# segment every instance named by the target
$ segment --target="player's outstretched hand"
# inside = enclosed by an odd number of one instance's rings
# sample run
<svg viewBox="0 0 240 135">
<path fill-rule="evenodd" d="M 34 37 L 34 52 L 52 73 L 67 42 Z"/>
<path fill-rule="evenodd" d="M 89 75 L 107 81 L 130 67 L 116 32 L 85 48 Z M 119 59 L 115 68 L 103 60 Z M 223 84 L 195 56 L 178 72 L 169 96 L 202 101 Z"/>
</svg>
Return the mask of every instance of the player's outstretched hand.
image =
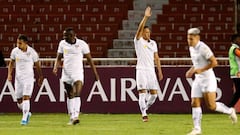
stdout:
<svg viewBox="0 0 240 135">
<path fill-rule="evenodd" d="M 150 17 L 152 13 L 151 11 L 151 7 L 148 6 L 145 10 L 145 15 L 146 17 Z"/>
</svg>

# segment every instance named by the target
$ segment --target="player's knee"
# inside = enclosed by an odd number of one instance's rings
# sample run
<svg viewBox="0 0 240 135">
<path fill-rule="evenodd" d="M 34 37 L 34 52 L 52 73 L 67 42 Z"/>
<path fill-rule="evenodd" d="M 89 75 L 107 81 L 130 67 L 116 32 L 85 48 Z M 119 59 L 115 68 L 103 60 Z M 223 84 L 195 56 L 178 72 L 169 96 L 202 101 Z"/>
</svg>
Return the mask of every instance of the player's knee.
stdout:
<svg viewBox="0 0 240 135">
<path fill-rule="evenodd" d="M 30 100 L 30 96 L 26 95 L 24 95 L 22 99 L 25 100 Z"/>
<path fill-rule="evenodd" d="M 196 102 L 191 102 L 191 106 L 194 107 L 200 107 L 201 106 L 200 103 Z"/>
<path fill-rule="evenodd" d="M 215 111 L 216 109 L 216 104 L 210 104 L 206 106 L 208 107 L 208 109 L 212 111 Z"/>
<path fill-rule="evenodd" d="M 74 90 L 66 90 L 67 97 L 70 99 L 74 98 L 75 96 L 74 92 L 72 91 Z"/>
<path fill-rule="evenodd" d="M 69 84 L 65 82 L 64 83 L 64 87 L 66 90 L 67 91 L 71 91 L 73 89 L 71 84 Z"/>
</svg>

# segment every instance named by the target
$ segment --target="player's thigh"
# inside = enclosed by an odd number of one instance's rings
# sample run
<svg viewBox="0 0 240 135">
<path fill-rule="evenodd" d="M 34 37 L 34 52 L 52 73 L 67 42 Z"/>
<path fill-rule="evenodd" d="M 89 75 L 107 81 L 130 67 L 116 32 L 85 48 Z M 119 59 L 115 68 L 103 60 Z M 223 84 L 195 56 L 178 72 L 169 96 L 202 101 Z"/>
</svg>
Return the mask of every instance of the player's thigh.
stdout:
<svg viewBox="0 0 240 135">
<path fill-rule="evenodd" d="M 199 98 L 194 98 L 190 99 L 193 100 L 191 102 L 191 106 L 194 107 L 200 107 L 201 106 L 202 98 L 197 97 Z"/>
<path fill-rule="evenodd" d="M 147 88 L 147 82 L 146 75 L 145 71 L 141 70 L 137 70 L 136 72 L 136 76 L 137 90 L 146 90 Z"/>
<path fill-rule="evenodd" d="M 34 81 L 33 80 L 29 80 L 25 82 L 24 85 L 23 92 L 23 96 L 30 96 L 31 97 L 33 90 L 34 85 Z"/>
<path fill-rule="evenodd" d="M 84 74 L 82 73 L 79 73 L 71 75 L 71 79 L 73 80 L 73 84 L 75 84 L 83 86 L 84 80 Z"/>
<path fill-rule="evenodd" d="M 210 76 L 203 78 L 200 79 L 200 83 L 199 83 L 201 87 L 203 93 L 212 92 L 216 92 L 217 88 L 217 82 L 215 76 L 211 76 L 210 74 Z"/>
<path fill-rule="evenodd" d="M 191 89 L 191 98 L 202 98 L 203 97 L 202 90 L 200 84 L 200 82 L 198 78 L 197 78 L 193 81 Z"/>
<path fill-rule="evenodd" d="M 153 71 L 151 72 L 149 72 L 147 76 L 147 81 L 148 89 L 152 90 L 154 92 L 155 91 L 156 93 L 159 89 L 160 91 L 159 83 L 155 72 Z"/>
<path fill-rule="evenodd" d="M 19 99 L 23 97 L 23 95 L 24 83 L 25 82 L 21 81 L 21 79 L 15 79 L 15 94 L 17 99 Z"/>
</svg>

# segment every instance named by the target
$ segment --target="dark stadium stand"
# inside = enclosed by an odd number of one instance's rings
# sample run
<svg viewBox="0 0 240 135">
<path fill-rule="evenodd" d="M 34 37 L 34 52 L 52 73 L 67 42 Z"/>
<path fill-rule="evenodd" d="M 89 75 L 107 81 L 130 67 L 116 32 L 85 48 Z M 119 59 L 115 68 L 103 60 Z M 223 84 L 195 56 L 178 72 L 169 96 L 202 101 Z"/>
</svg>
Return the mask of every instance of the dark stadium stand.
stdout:
<svg viewBox="0 0 240 135">
<path fill-rule="evenodd" d="M 122 20 L 127 18 L 128 9 L 132 9 L 133 0 L 0 0 L 0 48 L 6 58 L 9 57 L 11 49 L 16 45 L 16 39 L 19 33 L 29 35 L 30 44 L 39 52 L 41 58 L 55 57 L 58 44 L 61 39 L 64 28 L 69 27 L 74 27 L 78 37 L 83 39 L 89 43 L 93 58 L 94 57 L 107 57 L 107 49 L 112 47 L 113 39 L 117 37 L 117 31 L 121 28 Z"/>
<path fill-rule="evenodd" d="M 86 40 L 89 44 L 92 52 L 93 57 L 108 57 L 108 50 L 114 46 L 121 51 L 125 50 L 131 53 L 134 53 L 132 44 L 136 29 L 139 22 L 138 17 L 142 18 L 143 10 L 147 6 L 142 4 L 161 2 L 160 1 L 148 0 L 150 1 L 140 0 L 0 0 L 0 48 L 6 58 L 9 57 L 11 49 L 16 45 L 16 37 L 21 33 L 28 35 L 30 40 L 30 44 L 37 50 L 42 58 L 49 57 L 54 58 L 56 55 L 56 50 L 59 42 L 62 38 L 62 33 L 65 28 L 70 26 L 75 28 L 79 38 Z M 215 51 L 216 56 L 227 56 L 227 51 L 230 41 L 230 35 L 235 32 L 235 18 L 234 13 L 235 11 L 234 0 L 170 0 L 163 2 L 163 6 L 159 7 L 154 4 L 151 5 L 155 11 L 156 17 L 151 17 L 152 38 L 158 42 L 159 46 L 159 53 L 160 57 L 188 57 L 188 50 L 186 38 L 186 31 L 192 27 L 199 27 L 201 30 L 201 38 Z M 122 56 L 113 51 L 116 57 Z M 123 27 L 127 27 L 122 31 Z M 132 57 L 134 55 L 128 55 L 128 56 Z M 121 54 L 126 54 L 121 52 Z"/>
<path fill-rule="evenodd" d="M 190 1 L 182 0 L 169 0 L 169 4 L 163 6 L 163 14 L 157 15 L 157 24 L 152 24 L 152 35 L 153 39 L 157 40 L 159 44 L 160 57 L 184 57 L 188 56 L 188 51 L 186 37 L 186 32 L 189 28 L 194 27 L 199 27 L 201 30 L 201 39 L 205 42 L 215 51 L 215 55 L 219 57 L 227 57 L 228 47 L 230 44 L 230 37 L 235 31 L 235 18 L 234 13 L 235 11 L 234 0 L 188 0 Z"/>
</svg>

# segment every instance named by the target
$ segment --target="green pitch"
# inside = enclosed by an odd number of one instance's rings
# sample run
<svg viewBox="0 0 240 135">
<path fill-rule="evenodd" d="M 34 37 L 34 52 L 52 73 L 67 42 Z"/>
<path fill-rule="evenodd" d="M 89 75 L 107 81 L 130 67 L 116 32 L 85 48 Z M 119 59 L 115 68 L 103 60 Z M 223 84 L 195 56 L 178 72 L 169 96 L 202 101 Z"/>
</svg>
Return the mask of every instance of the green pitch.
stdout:
<svg viewBox="0 0 240 135">
<path fill-rule="evenodd" d="M 67 114 L 39 114 L 33 113 L 29 125 L 25 126 L 20 125 L 21 114 L 0 114 L 0 135 L 186 135 L 192 128 L 192 122 L 190 114 L 149 114 L 149 122 L 145 123 L 142 122 L 140 114 L 80 114 L 80 120 L 81 120 L 79 125 L 71 126 L 66 125 L 69 119 Z M 227 115 L 219 114 L 204 114 L 202 124 L 203 131 L 203 135 L 240 135 L 240 122 L 235 125 L 232 125 L 230 120 Z"/>
</svg>

